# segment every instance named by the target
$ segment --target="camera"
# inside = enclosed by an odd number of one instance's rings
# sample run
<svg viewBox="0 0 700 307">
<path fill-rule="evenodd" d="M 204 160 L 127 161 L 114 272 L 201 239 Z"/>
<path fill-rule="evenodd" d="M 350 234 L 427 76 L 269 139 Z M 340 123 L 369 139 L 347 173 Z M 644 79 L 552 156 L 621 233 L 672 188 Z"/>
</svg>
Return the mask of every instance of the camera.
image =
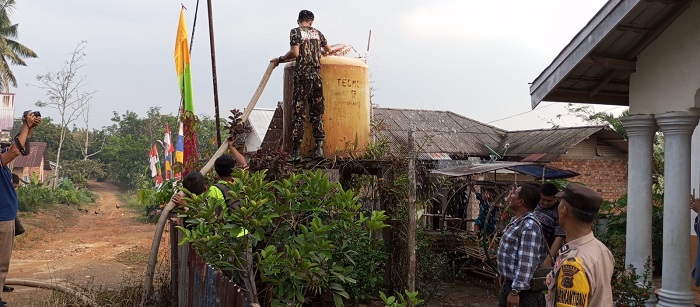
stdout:
<svg viewBox="0 0 700 307">
<path fill-rule="evenodd" d="M 31 113 L 36 117 L 41 117 L 41 115 L 40 111 L 32 111 L 34 112 L 27 110 L 29 111 L 24 111 L 23 116 L 23 118 L 26 118 L 27 116 L 27 114 Z"/>
</svg>

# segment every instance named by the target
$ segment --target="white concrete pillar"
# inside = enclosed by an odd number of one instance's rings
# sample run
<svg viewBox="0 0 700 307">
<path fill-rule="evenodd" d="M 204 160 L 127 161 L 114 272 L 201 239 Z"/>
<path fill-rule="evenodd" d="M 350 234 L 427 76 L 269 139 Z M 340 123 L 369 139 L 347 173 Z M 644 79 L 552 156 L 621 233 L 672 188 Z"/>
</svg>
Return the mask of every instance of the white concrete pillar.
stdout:
<svg viewBox="0 0 700 307">
<path fill-rule="evenodd" d="M 657 123 L 664 135 L 664 146 L 665 150 L 664 171 L 663 248 L 662 287 L 659 293 L 659 306 L 669 307 L 684 306 L 694 306 L 694 296 L 691 290 L 690 272 L 691 268 L 689 256 L 690 252 L 689 240 L 690 234 L 690 213 L 689 206 L 691 135 L 698 123 L 698 115 L 690 112 L 670 112 L 655 115 Z"/>
<path fill-rule="evenodd" d="M 626 226 L 626 257 L 625 268 L 632 264 L 641 274 L 647 260 L 652 254 L 652 171 L 653 167 L 652 162 L 653 142 L 654 136 L 657 130 L 656 121 L 652 115 L 633 115 L 620 119 L 628 135 L 628 171 L 627 220 L 632 222 L 628 222 Z"/>
</svg>

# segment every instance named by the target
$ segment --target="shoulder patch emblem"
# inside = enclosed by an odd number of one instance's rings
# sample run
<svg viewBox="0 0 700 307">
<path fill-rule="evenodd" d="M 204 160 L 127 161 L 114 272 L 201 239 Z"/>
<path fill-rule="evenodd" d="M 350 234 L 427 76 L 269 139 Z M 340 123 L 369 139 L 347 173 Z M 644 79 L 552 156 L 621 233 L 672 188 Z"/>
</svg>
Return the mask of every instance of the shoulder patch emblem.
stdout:
<svg viewBox="0 0 700 307">
<path fill-rule="evenodd" d="M 572 265 L 568 264 L 565 264 L 561 266 L 562 278 L 562 282 L 561 284 L 563 287 L 568 289 L 573 288 L 574 284 L 574 275 L 580 271 L 580 269 Z"/>
<path fill-rule="evenodd" d="M 557 307 L 589 307 L 589 297 L 591 290 L 589 282 L 583 267 L 582 261 L 578 258 L 567 258 L 561 264 L 556 281 L 555 301 Z"/>
</svg>

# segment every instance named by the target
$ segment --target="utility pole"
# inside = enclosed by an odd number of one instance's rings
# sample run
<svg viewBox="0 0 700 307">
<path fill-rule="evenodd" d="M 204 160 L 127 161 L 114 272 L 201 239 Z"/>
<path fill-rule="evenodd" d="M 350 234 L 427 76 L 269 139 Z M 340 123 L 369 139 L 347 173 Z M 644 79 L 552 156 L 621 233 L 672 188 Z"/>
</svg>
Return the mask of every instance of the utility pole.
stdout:
<svg viewBox="0 0 700 307">
<path fill-rule="evenodd" d="M 212 5 L 211 0 L 207 0 L 208 12 L 209 35 L 210 37 L 210 48 L 212 69 L 213 85 L 214 94 L 215 114 L 216 131 L 217 141 L 217 146 L 221 146 L 222 140 L 221 141 L 220 122 L 219 104 L 218 97 L 218 89 L 216 69 L 215 50 L 214 32 L 213 27 Z"/>
<path fill-rule="evenodd" d="M 408 290 L 412 292 L 415 291 L 416 259 L 416 208 L 415 204 L 416 200 L 416 189 L 415 166 L 416 150 L 415 152 L 414 132 L 415 128 L 412 124 L 409 131 L 408 138 L 409 151 L 410 150 L 408 163 L 409 195 L 408 205 L 408 228 L 407 241 L 408 257 L 409 261 L 408 266 Z"/>
</svg>

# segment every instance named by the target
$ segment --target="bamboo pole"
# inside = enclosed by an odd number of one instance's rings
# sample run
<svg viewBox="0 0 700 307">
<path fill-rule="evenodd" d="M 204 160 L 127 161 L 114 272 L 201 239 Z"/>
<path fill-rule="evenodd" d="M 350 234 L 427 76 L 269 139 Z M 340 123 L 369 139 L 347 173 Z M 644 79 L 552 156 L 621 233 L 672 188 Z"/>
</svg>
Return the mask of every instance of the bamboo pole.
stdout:
<svg viewBox="0 0 700 307">
<path fill-rule="evenodd" d="M 161 239 L 165 224 L 167 221 L 171 211 L 176 205 L 170 200 L 163 209 L 159 218 L 156 230 L 153 239 L 149 257 L 149 262 L 147 267 L 146 278 L 144 288 L 144 295 L 142 301 L 142 305 L 144 305 L 146 300 L 150 295 L 152 291 L 155 266 L 157 262 L 157 257 Z M 260 83 L 248 105 L 244 111 L 242 117 L 242 121 L 245 123 L 261 95 L 275 67 L 274 63 L 270 62 Z M 212 169 L 215 160 L 226 152 L 228 144 L 224 142 L 200 171 L 203 175 L 207 173 Z"/>
</svg>

